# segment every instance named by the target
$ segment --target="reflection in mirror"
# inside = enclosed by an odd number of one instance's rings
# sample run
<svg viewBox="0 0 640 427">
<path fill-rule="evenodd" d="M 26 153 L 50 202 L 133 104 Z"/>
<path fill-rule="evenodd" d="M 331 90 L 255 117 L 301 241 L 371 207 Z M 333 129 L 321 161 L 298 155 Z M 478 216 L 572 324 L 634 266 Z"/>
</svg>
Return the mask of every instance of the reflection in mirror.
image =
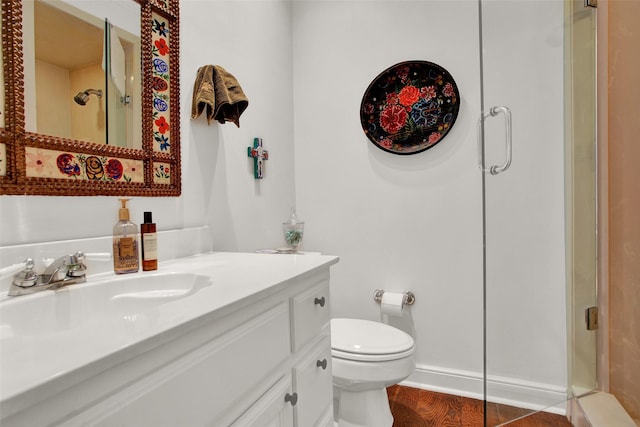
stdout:
<svg viewBox="0 0 640 427">
<path fill-rule="evenodd" d="M 0 168 L 0 194 L 16 195 L 81 196 L 105 195 L 166 197 L 181 195 L 179 92 L 179 0 L 2 0 L 2 37 L 4 92 L 4 128 L 0 127 Z M 49 35 L 41 35 L 38 14 L 48 13 L 71 15 L 63 26 Z M 72 45 L 64 39 L 65 35 L 82 27 L 87 28 L 101 36 L 77 35 L 71 39 L 97 45 L 92 56 L 81 55 L 84 45 Z M 73 54 L 66 61 L 81 60 L 67 70 L 59 63 L 67 53 Z M 75 113 L 88 115 L 79 122 L 95 126 L 79 129 L 73 117 Z M 47 31 L 55 26 L 52 17 L 44 19 Z M 50 68 L 63 75 L 62 80 L 55 80 Z M 35 81 L 42 73 L 50 80 L 43 83 Z M 39 38 L 46 42 L 41 48 Z"/>
<path fill-rule="evenodd" d="M 106 85 L 107 117 L 107 144 L 138 149 L 142 148 L 141 129 L 141 81 L 140 58 L 140 37 L 130 33 L 123 29 L 114 25 L 107 20 L 105 24 L 106 58 L 107 63 L 105 67 L 107 81 Z"/>
<path fill-rule="evenodd" d="M 27 97 L 25 101 L 26 113 L 26 130 L 36 133 L 131 148 L 141 148 L 140 127 L 141 108 L 140 103 L 140 35 L 117 27 L 109 22 L 110 17 L 119 20 L 117 10 L 101 11 L 91 5 L 101 2 L 80 2 L 76 7 L 65 1 L 34 0 L 32 14 L 25 3 L 25 38 L 24 47 L 26 76 L 35 75 L 35 103 Z M 128 11 L 122 15 L 139 16 L 139 6 L 135 2 L 127 1 Z M 29 44 L 28 30 L 33 22 L 33 45 Z M 31 51 L 34 59 L 34 73 L 30 73 Z"/>
</svg>

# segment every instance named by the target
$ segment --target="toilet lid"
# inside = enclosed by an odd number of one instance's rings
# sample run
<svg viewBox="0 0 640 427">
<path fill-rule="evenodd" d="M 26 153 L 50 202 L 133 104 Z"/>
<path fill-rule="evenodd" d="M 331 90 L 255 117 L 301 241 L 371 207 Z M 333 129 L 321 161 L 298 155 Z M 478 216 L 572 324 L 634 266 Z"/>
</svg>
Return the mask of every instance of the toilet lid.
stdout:
<svg viewBox="0 0 640 427">
<path fill-rule="evenodd" d="M 332 352 L 334 356 L 361 360 L 363 355 L 367 359 L 387 360 L 401 358 L 412 354 L 414 350 L 414 341 L 412 337 L 403 331 L 383 323 L 360 319 L 350 319 L 338 318 L 331 320 L 331 336 Z"/>
</svg>

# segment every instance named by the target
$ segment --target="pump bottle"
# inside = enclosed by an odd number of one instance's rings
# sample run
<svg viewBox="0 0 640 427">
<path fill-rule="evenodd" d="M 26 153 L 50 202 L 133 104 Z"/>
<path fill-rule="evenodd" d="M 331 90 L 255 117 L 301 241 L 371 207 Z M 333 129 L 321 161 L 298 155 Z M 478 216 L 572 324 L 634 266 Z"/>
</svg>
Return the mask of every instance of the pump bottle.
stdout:
<svg viewBox="0 0 640 427">
<path fill-rule="evenodd" d="M 144 212 L 144 222 L 140 227 L 141 232 L 142 254 L 142 267 L 143 271 L 150 271 L 157 270 L 158 266 L 158 257 L 157 240 L 156 225 L 152 219 L 152 212 Z"/>
<path fill-rule="evenodd" d="M 129 211 L 127 207 L 128 198 L 120 198 L 121 206 L 119 210 L 119 220 L 115 225 L 113 231 L 113 248 L 114 270 L 115 274 L 133 273 L 139 271 L 138 238 L 138 234 L 137 227 L 134 223 L 130 221 Z"/>
</svg>

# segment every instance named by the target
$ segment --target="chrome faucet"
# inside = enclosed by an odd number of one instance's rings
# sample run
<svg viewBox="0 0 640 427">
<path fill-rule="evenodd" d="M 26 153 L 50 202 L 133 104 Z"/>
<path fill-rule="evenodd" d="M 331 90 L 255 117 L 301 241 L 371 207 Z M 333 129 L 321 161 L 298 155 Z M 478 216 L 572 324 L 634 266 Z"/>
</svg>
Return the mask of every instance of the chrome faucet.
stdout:
<svg viewBox="0 0 640 427">
<path fill-rule="evenodd" d="M 77 253 L 61 257 L 53 261 L 41 275 L 33 271 L 35 264 L 32 258 L 28 258 L 25 262 L 25 269 L 14 276 L 11 287 L 8 293 L 9 296 L 17 296 L 31 294 L 39 291 L 56 289 L 73 284 L 81 283 L 86 281 L 86 267 L 84 263 L 85 256 L 83 252 L 77 252 Z"/>
</svg>

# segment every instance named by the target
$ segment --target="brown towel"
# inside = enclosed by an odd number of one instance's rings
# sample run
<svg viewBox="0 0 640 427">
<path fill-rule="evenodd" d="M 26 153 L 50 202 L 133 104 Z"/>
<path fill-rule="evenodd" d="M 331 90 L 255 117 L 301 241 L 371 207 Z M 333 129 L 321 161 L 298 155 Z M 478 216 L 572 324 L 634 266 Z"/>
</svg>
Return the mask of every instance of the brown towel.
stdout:
<svg viewBox="0 0 640 427">
<path fill-rule="evenodd" d="M 248 106 L 248 100 L 236 78 L 222 67 L 217 65 L 206 65 L 199 68 L 194 86 L 191 117 L 195 119 L 206 109 L 207 122 L 210 124 L 212 118 L 223 124 L 227 121 L 234 122 L 238 128 L 240 116 Z"/>
</svg>

